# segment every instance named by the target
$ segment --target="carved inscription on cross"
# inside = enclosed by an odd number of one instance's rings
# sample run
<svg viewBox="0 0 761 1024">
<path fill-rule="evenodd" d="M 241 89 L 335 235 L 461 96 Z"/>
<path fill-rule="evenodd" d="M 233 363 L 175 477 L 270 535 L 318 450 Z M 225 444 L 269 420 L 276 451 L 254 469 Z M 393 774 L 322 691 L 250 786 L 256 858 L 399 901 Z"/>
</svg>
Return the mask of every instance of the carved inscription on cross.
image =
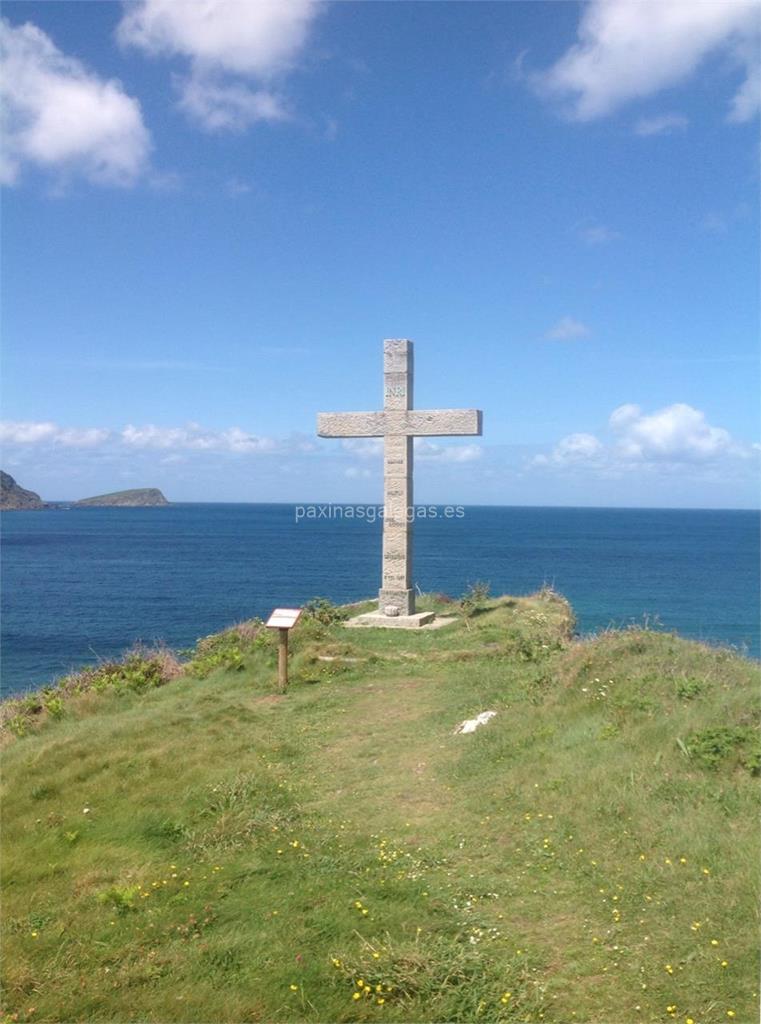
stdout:
<svg viewBox="0 0 761 1024">
<path fill-rule="evenodd" d="M 406 339 L 384 340 L 384 410 L 380 412 L 318 413 L 317 432 L 320 437 L 384 437 L 384 498 L 382 584 L 379 593 L 379 612 L 384 614 L 388 608 L 396 608 L 401 616 L 413 615 L 415 610 L 412 579 L 413 461 L 413 437 L 418 436 L 480 435 L 482 431 L 482 413 L 472 409 L 444 410 L 413 410 L 413 343 Z"/>
</svg>

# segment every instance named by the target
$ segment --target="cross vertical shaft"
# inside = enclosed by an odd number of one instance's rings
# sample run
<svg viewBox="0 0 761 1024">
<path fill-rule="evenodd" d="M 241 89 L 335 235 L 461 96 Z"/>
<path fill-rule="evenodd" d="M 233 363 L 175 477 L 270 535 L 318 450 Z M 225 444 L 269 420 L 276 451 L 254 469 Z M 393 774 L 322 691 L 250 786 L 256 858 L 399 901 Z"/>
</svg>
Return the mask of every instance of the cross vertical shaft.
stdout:
<svg viewBox="0 0 761 1024">
<path fill-rule="evenodd" d="M 414 510 L 413 489 L 413 437 L 407 434 L 387 433 L 384 439 L 384 503 L 382 569 L 382 584 L 379 593 L 379 608 L 382 613 L 387 606 L 398 607 L 400 615 L 414 615 L 414 592 L 412 588 L 412 535 Z M 409 411 L 413 403 L 413 346 L 411 341 L 394 339 L 384 341 L 384 411 Z"/>
</svg>

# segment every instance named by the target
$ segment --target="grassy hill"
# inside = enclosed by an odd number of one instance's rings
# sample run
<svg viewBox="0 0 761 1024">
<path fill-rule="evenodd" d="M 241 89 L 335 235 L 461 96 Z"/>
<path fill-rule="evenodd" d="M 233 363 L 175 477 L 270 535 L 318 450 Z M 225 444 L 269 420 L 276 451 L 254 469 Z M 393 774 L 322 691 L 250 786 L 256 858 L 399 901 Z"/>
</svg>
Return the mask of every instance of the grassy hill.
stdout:
<svg viewBox="0 0 761 1024">
<path fill-rule="evenodd" d="M 732 653 L 656 632 L 629 630 L 573 641 L 571 611 L 561 598 L 544 591 L 534 597 L 478 602 L 455 622 L 438 632 L 345 631 L 326 607 L 303 619 L 292 635 L 294 682 L 285 696 L 274 693 L 275 639 L 252 622 L 200 642 L 191 661 L 180 669 L 168 655 L 138 654 L 120 666 L 105 666 L 4 709 L 3 838 L 4 1021 L 256 1022 L 261 1021 L 495 1021 L 712 1024 L 757 1021 L 758 666 Z M 472 735 L 454 735 L 457 723 L 487 709 L 497 716 Z"/>
</svg>

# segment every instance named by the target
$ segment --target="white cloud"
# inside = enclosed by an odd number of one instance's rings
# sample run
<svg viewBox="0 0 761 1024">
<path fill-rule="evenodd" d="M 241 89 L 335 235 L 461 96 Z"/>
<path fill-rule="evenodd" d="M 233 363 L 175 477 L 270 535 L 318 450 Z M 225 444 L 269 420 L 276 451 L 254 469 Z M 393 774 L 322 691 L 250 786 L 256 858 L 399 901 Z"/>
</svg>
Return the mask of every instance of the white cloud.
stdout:
<svg viewBox="0 0 761 1024">
<path fill-rule="evenodd" d="M 182 427 L 159 427 L 151 424 L 139 427 L 129 424 L 121 432 L 120 436 L 123 443 L 134 448 L 171 449 L 198 451 L 228 451 L 238 453 L 253 453 L 272 452 L 278 445 L 272 438 L 251 436 L 237 426 L 218 432 L 203 429 L 197 424 L 192 423 Z"/>
<path fill-rule="evenodd" d="M 383 455 L 384 447 L 382 438 L 349 438 L 341 440 L 341 447 L 347 451 L 362 458 L 376 458 Z"/>
<path fill-rule="evenodd" d="M 117 30 L 118 39 L 122 44 L 136 47 L 153 56 L 182 56 L 190 61 L 190 72 L 186 77 L 175 79 L 181 94 L 180 106 L 207 130 L 241 130 L 256 120 L 276 121 L 287 116 L 285 103 L 270 87 L 271 81 L 291 68 L 304 45 L 318 6 L 315 0 L 245 0 L 140 0 L 128 8 Z M 250 88 L 249 80 L 265 84 L 265 88 Z"/>
<path fill-rule="evenodd" d="M 235 176 L 231 176 L 225 183 L 225 192 L 232 198 L 234 198 L 251 193 L 252 187 L 249 183 Z"/>
<path fill-rule="evenodd" d="M 105 429 L 95 428 L 78 429 L 74 428 L 65 428 L 58 431 L 54 439 L 55 443 L 67 446 L 80 447 L 91 447 L 99 445 L 110 438 L 110 431 Z"/>
<path fill-rule="evenodd" d="M 636 135 L 644 136 L 663 135 L 686 129 L 689 122 L 685 116 L 675 113 L 668 113 L 649 117 L 641 117 L 636 123 L 634 129 Z"/>
<path fill-rule="evenodd" d="M 371 477 L 372 475 L 371 471 L 365 467 L 359 467 L 349 466 L 344 471 L 344 475 L 349 479 L 366 479 Z"/>
<path fill-rule="evenodd" d="M 545 333 L 545 338 L 551 340 L 570 340 L 588 336 L 590 332 L 589 328 L 583 323 L 570 316 L 564 316 L 551 328 Z"/>
<path fill-rule="evenodd" d="M 35 422 L 31 421 L 0 421 L 0 442 L 6 444 L 27 445 L 47 442 L 72 447 L 93 447 L 108 439 L 111 431 L 97 428 L 78 429 L 74 428 L 62 428 L 50 421 Z"/>
<path fill-rule="evenodd" d="M 622 430 L 639 418 L 641 414 L 641 410 L 638 405 L 631 403 L 627 403 L 616 408 L 611 414 L 609 418 L 609 425 L 615 430 Z"/>
<path fill-rule="evenodd" d="M 102 428 L 78 428 L 62 427 L 50 421 L 0 421 L 0 442 L 13 445 L 53 444 L 74 447 L 95 447 L 107 443 L 129 449 L 149 449 L 166 451 L 254 453 L 267 453 L 287 448 L 299 451 L 304 450 L 299 441 L 289 446 L 287 442 L 279 442 L 272 438 L 255 436 L 235 426 L 220 431 L 208 430 L 194 423 L 179 427 L 161 427 L 151 424 L 140 426 L 129 424 L 117 432 Z"/>
<path fill-rule="evenodd" d="M 279 121 L 287 119 L 288 115 L 281 99 L 266 90 L 253 90 L 242 84 L 237 83 L 225 85 L 197 77 L 191 77 L 180 84 L 180 107 L 209 131 L 226 130 L 240 132 L 256 121 Z"/>
<path fill-rule="evenodd" d="M 257 0 L 253 3 L 236 0 L 140 0 L 128 8 L 117 30 L 120 41 L 140 48 L 153 55 L 183 55 L 203 66 L 244 74 L 267 76 L 288 67 L 304 43 L 310 23 L 317 11 L 313 0 Z"/>
<path fill-rule="evenodd" d="M 700 229 L 716 234 L 725 234 L 736 224 L 746 221 L 751 216 L 751 208 L 749 204 L 739 203 L 733 207 L 720 212 L 713 210 L 706 214 L 702 219 L 699 225 Z"/>
<path fill-rule="evenodd" d="M 648 415 L 643 413 L 638 406 L 630 404 L 622 406 L 613 411 L 610 418 L 610 427 L 620 435 L 617 445 L 617 451 L 626 458 L 640 460 L 690 461 L 711 459 L 728 454 L 739 454 L 740 448 L 734 442 L 726 429 L 709 425 L 704 413 L 684 403 L 677 403 Z"/>
<path fill-rule="evenodd" d="M 604 452 L 604 446 L 594 435 L 587 433 L 574 433 L 561 439 L 549 455 L 536 455 L 531 462 L 534 466 L 544 466 L 548 465 L 563 466 L 571 464 L 587 463 L 597 461 Z"/>
<path fill-rule="evenodd" d="M 32 23 L 15 26 L 0 18 L 0 58 L 4 66 L 0 95 L 2 100 L 4 149 L 0 170 L 0 182 L 11 185 L 17 181 L 25 164 L 78 173 L 96 183 L 125 186 L 131 184 L 146 169 L 150 147 L 150 136 L 143 122 L 139 102 L 126 94 L 118 81 L 102 79 L 90 71 L 78 60 L 64 55 L 47 35 Z"/>
<path fill-rule="evenodd" d="M 701 229 L 716 234 L 725 234 L 729 228 L 729 222 L 726 216 L 713 211 L 705 215 L 699 225 Z"/>
<path fill-rule="evenodd" d="M 731 101 L 728 121 L 739 123 L 751 120 L 758 111 L 761 104 L 761 59 L 759 59 L 759 43 L 755 40 L 747 40 L 742 47 L 743 56 L 741 58 L 747 69 L 747 76 L 745 81 Z"/>
<path fill-rule="evenodd" d="M 53 422 L 5 421 L 0 424 L 0 442 L 23 444 L 34 443 L 52 439 L 58 428 Z"/>
<path fill-rule="evenodd" d="M 723 49 L 743 68 L 747 77 L 732 101 L 729 118 L 737 121 L 750 119 L 759 107 L 761 92 L 753 83 L 758 80 L 758 41 L 759 29 L 758 6 L 753 0 L 708 0 L 690 3 L 683 0 L 590 0 L 583 10 L 576 43 L 547 71 L 534 76 L 534 85 L 542 94 L 567 102 L 571 116 L 583 121 L 605 116 L 632 100 L 652 95 L 687 78 L 709 54 Z"/>
<path fill-rule="evenodd" d="M 444 444 L 436 443 L 422 437 L 416 437 L 413 442 L 415 457 L 422 460 L 452 463 L 460 463 L 473 461 L 481 458 L 483 452 L 480 446 L 473 444 Z M 377 438 L 351 438 L 343 439 L 341 443 L 344 450 L 362 458 L 376 459 L 383 457 L 384 447 L 383 438 Z"/>
<path fill-rule="evenodd" d="M 734 440 L 726 429 L 711 425 L 703 412 L 685 403 L 676 403 L 647 414 L 637 404 L 627 403 L 614 409 L 608 420 L 611 436 L 608 444 L 590 433 L 575 433 L 562 438 L 549 454 L 536 455 L 529 463 L 534 467 L 557 468 L 570 467 L 595 469 L 608 474 L 642 467 L 671 466 L 701 463 L 708 464 L 728 459 L 745 459 L 751 455 L 754 446 L 742 444 Z"/>
<path fill-rule="evenodd" d="M 620 233 L 602 224 L 593 224 L 579 228 L 579 235 L 583 241 L 590 245 L 598 245 L 605 244 L 620 238 Z"/>
<path fill-rule="evenodd" d="M 483 451 L 480 446 L 473 444 L 456 444 L 444 445 L 429 441 L 424 438 L 416 438 L 413 443 L 415 455 L 422 460 L 426 460 L 450 463 L 461 463 L 475 461 L 482 457 Z"/>
<path fill-rule="evenodd" d="M 603 447 L 600 441 L 593 435 L 586 433 L 575 433 L 562 439 L 556 447 L 555 454 L 562 461 L 572 461 L 583 459 L 597 458 L 602 451 Z"/>
</svg>

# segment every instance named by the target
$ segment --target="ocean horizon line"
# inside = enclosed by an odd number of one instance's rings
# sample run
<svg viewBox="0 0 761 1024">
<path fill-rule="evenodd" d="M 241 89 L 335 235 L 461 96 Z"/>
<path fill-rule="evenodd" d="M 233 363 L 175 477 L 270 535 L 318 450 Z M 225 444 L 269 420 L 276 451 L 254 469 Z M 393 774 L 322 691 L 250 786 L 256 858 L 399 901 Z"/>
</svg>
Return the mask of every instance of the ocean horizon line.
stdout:
<svg viewBox="0 0 761 1024">
<path fill-rule="evenodd" d="M 455 500 L 448 501 L 414 501 L 415 507 L 433 506 L 437 507 L 460 506 L 466 508 L 533 509 L 574 510 L 614 512 L 618 511 L 689 512 L 761 512 L 761 506 L 737 506 L 619 505 L 509 504 L 486 502 L 466 502 Z M 310 499 L 288 500 L 224 500 L 212 501 L 167 499 L 170 506 L 207 506 L 211 505 L 236 506 L 244 505 L 274 507 L 319 506 L 379 506 L 383 504 L 383 500 L 316 500 Z M 104 509 L 111 510 L 129 507 L 131 511 L 152 509 L 158 506 L 79 506 L 76 510 L 90 512 Z M 74 505 L 78 499 L 51 499 L 43 499 L 49 505 Z M 10 509 L 5 511 L 45 511 L 38 509 Z"/>
</svg>

